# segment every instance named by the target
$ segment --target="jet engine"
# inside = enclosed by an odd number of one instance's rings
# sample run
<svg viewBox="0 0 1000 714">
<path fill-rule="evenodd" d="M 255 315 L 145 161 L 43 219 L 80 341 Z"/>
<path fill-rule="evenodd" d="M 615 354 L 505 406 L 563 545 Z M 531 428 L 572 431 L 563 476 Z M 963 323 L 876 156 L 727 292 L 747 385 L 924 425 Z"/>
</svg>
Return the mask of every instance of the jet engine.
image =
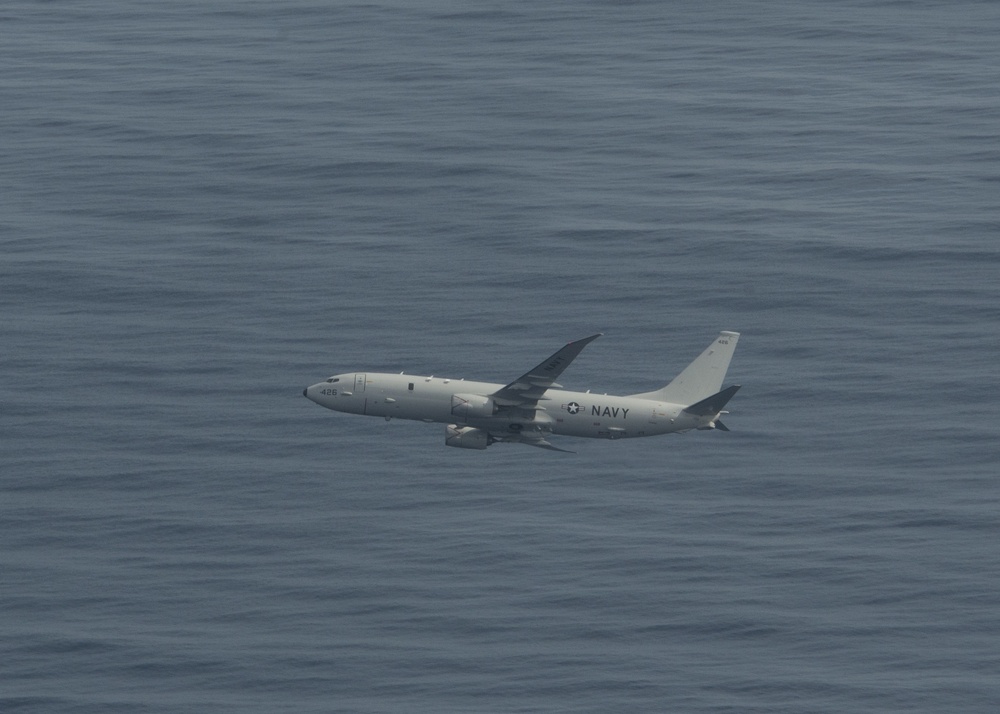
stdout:
<svg viewBox="0 0 1000 714">
<path fill-rule="evenodd" d="M 493 417 L 497 411 L 496 405 L 492 399 L 486 396 L 470 394 L 452 394 L 451 414 L 459 421 L 466 421 L 471 418 L 482 417 Z"/>
<path fill-rule="evenodd" d="M 472 427 L 463 427 L 453 424 L 449 424 L 446 428 L 446 445 L 454 447 L 483 450 L 487 448 L 491 441 L 489 434 L 484 430 Z"/>
</svg>

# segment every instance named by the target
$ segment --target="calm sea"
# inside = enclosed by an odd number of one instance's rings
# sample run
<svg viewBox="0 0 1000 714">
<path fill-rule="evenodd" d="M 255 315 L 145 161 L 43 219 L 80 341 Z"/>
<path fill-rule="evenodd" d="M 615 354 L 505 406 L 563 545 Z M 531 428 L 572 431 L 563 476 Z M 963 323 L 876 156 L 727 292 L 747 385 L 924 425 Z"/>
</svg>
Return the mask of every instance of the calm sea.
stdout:
<svg viewBox="0 0 1000 714">
<path fill-rule="evenodd" d="M 553 2 L 165 0 L 156 3 L 7 1 L 0 10 L 0 360 L 0 711 L 33 713 L 324 712 L 994 712 L 1000 704 L 1000 444 L 996 356 L 1000 325 L 1000 3 L 964 1 Z M 559 380 L 569 388 L 628 394 L 662 386 L 724 328 L 743 333 L 727 382 L 744 384 L 725 422 L 733 431 L 612 442 L 560 439 L 576 456 L 502 444 L 480 453 L 444 447 L 444 426 L 336 415 L 302 398 L 302 387 L 344 370 L 396 371 L 507 382 L 573 338 L 604 332 Z"/>
</svg>

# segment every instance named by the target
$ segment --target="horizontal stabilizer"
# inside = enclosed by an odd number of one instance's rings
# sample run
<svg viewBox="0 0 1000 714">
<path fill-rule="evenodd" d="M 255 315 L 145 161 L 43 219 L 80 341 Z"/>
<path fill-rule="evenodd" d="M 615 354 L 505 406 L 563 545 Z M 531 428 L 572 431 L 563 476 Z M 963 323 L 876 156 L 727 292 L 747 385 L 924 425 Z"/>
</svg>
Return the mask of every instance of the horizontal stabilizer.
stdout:
<svg viewBox="0 0 1000 714">
<path fill-rule="evenodd" d="M 693 404 L 685 408 L 684 412 L 698 416 L 704 416 L 720 413 L 727 403 L 741 387 L 741 385 L 734 385 L 723 390 L 707 398 Z"/>
</svg>

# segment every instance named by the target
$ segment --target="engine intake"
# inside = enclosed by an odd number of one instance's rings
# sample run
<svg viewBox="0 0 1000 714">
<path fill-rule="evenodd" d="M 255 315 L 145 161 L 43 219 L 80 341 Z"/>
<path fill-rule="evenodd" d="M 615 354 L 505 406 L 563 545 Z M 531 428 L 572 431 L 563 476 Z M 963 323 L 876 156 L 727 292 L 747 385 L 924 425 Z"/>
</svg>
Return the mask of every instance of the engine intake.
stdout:
<svg viewBox="0 0 1000 714">
<path fill-rule="evenodd" d="M 449 424 L 446 428 L 446 445 L 453 447 L 483 450 L 491 443 L 491 439 L 488 433 L 484 430 L 472 427 L 462 427 L 455 424 Z"/>
</svg>

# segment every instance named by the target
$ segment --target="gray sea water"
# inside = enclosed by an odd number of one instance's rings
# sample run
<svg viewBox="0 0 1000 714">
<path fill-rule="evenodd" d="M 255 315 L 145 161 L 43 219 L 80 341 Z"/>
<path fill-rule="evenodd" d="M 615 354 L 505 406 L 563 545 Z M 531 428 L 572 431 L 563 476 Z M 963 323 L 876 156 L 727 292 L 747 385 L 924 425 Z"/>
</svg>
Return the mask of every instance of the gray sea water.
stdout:
<svg viewBox="0 0 1000 714">
<path fill-rule="evenodd" d="M 985 1 L 555 2 L 164 0 L 156 3 L 6 1 L 0 11 L 0 356 L 0 712 L 994 712 L 1000 704 L 1000 450 L 996 352 L 1000 337 L 1000 4 Z M 661 387 L 723 328 L 743 333 L 727 382 L 744 384 L 725 422 L 733 431 L 613 442 L 561 439 L 576 456 L 502 444 L 480 453 L 444 447 L 444 426 L 336 415 L 302 398 L 301 389 L 336 372 L 361 369 L 509 381 L 571 339 L 604 332 L 559 380 L 568 388 L 627 394 Z"/>
</svg>

